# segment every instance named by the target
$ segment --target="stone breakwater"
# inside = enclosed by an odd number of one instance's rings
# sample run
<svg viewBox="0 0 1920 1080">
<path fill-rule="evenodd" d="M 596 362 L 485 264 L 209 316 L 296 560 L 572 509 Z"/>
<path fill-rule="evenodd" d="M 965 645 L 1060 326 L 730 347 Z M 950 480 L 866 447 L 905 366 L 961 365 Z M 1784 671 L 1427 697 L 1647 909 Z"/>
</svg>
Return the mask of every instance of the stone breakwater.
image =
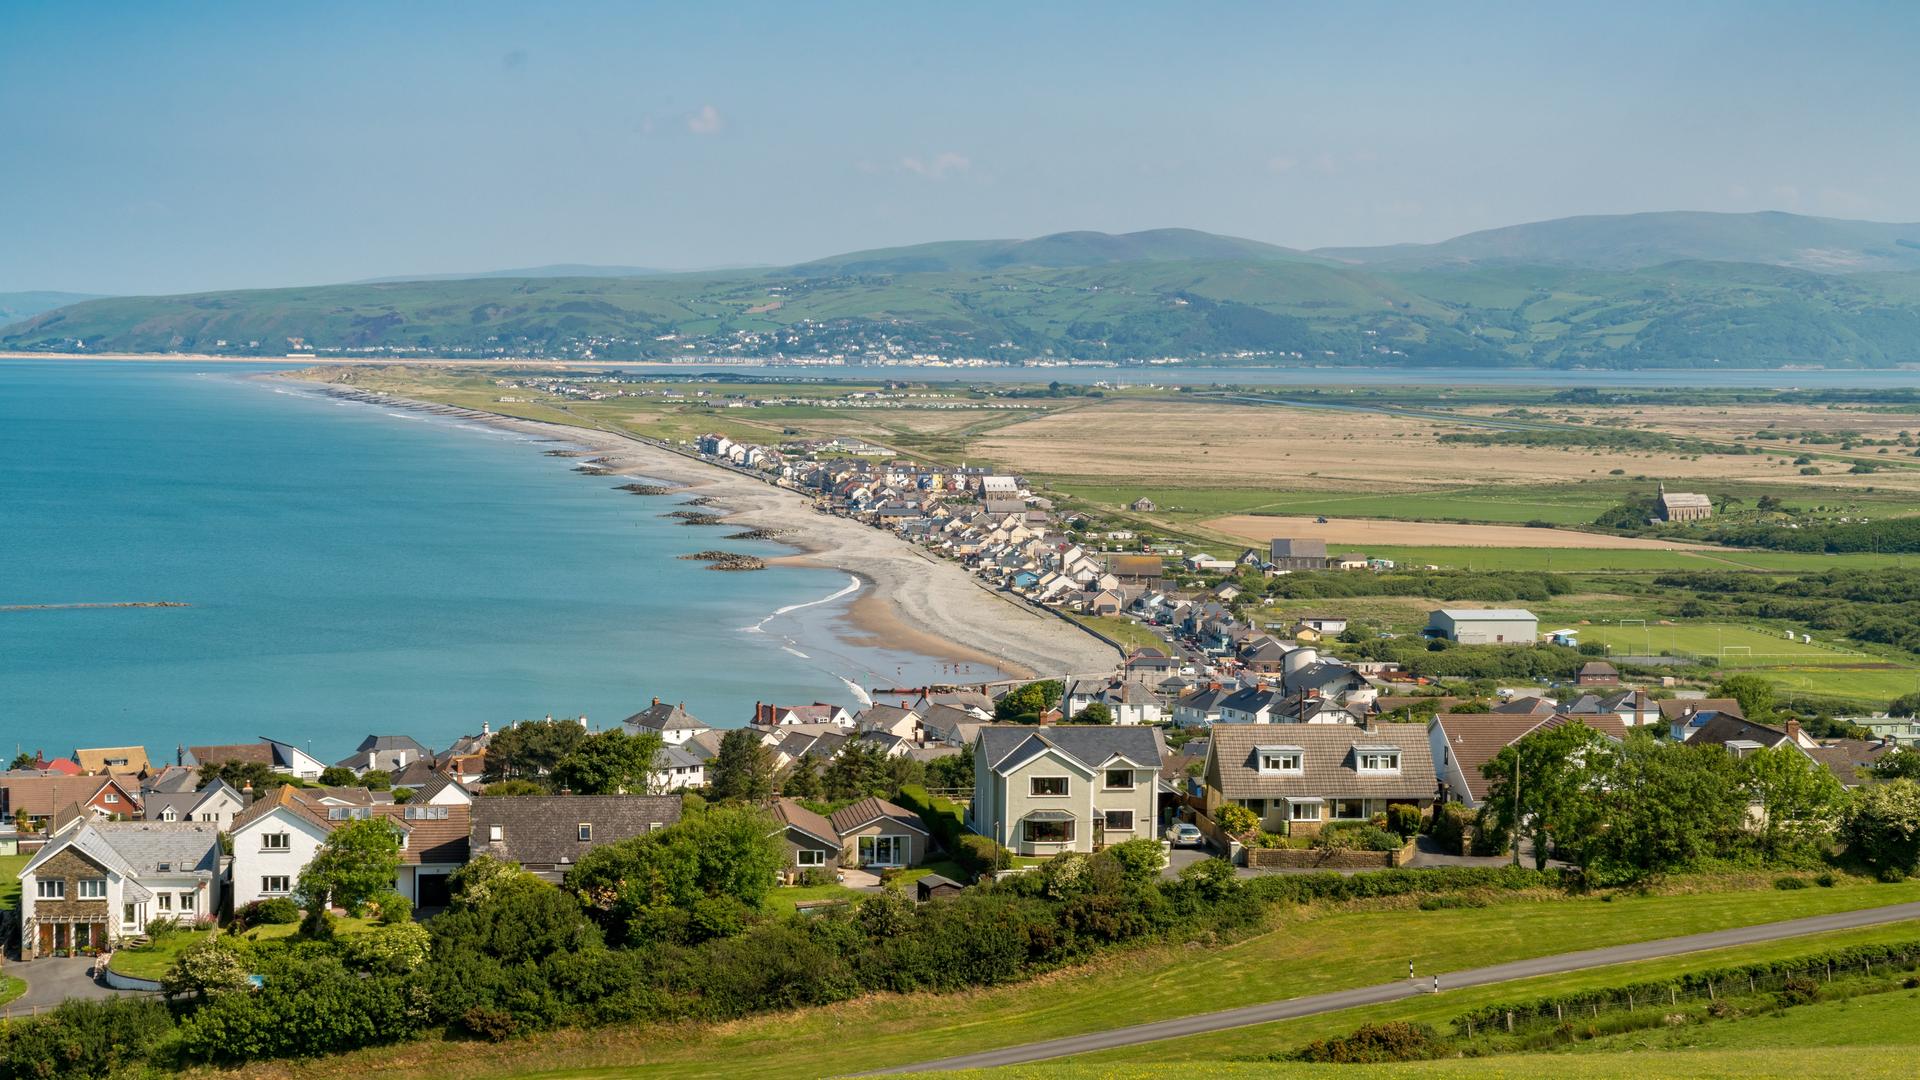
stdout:
<svg viewBox="0 0 1920 1080">
<path fill-rule="evenodd" d="M 625 491 L 635 495 L 658 496 L 672 494 L 678 489 L 672 487 L 654 484 L 640 483 L 629 483 L 616 486 L 615 490 Z"/>
<path fill-rule="evenodd" d="M 663 516 L 680 520 L 681 524 L 691 526 L 715 526 L 724 524 L 724 520 L 716 515 L 697 511 L 685 510 L 680 510 L 667 513 Z"/>
<path fill-rule="evenodd" d="M 724 539 L 735 540 L 774 541 L 792 535 L 791 530 L 762 528 L 758 527 L 727 535 Z"/>
<path fill-rule="evenodd" d="M 718 550 L 707 550 L 678 556 L 682 560 L 700 561 L 708 563 L 707 569 L 721 571 L 744 571 L 761 570 L 766 568 L 765 561 L 757 557 L 745 554 Z"/>
</svg>

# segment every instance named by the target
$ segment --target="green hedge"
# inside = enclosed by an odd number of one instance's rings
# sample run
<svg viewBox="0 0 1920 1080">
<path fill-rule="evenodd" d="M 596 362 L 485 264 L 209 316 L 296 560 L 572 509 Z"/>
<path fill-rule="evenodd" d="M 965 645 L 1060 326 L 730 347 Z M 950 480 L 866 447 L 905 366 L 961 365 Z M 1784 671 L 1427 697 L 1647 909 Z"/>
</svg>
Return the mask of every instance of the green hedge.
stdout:
<svg viewBox="0 0 1920 1080">
<path fill-rule="evenodd" d="M 1755 978 L 1823 973 L 1831 969 L 1848 969 L 1872 963 L 1892 964 L 1920 962 L 1920 940 L 1864 945 L 1779 960 L 1694 972 L 1666 981 L 1648 981 L 1587 990 L 1515 1003 L 1488 1005 L 1453 1018 L 1455 1029 L 1503 1023 L 1510 1013 L 1517 1023 L 1557 1015 L 1563 1010 L 1573 1010 L 1612 1002 L 1628 995 L 1654 1000 L 1670 992 L 1694 993 Z"/>
</svg>

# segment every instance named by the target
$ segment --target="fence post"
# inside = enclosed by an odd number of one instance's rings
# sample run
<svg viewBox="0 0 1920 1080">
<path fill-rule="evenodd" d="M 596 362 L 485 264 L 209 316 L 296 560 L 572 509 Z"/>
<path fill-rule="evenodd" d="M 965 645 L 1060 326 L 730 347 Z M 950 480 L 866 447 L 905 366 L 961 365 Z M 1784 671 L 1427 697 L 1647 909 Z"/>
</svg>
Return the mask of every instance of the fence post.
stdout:
<svg viewBox="0 0 1920 1080">
<path fill-rule="evenodd" d="M 1832 978 L 1832 965 L 1830 960 L 1825 963 L 1826 977 L 1826 981 L 1831 984 Z"/>
<path fill-rule="evenodd" d="M 1635 1007 L 1635 995 L 1630 991 L 1628 995 L 1629 999 L 1629 1012 L 1633 1011 Z"/>
<path fill-rule="evenodd" d="M 1564 1023 L 1564 1016 L 1562 1004 L 1556 1002 L 1556 1018 L 1557 1022 Z"/>
<path fill-rule="evenodd" d="M 1713 981 L 1709 979 L 1709 997 L 1710 1001 L 1716 1000 L 1716 989 Z"/>
<path fill-rule="evenodd" d="M 1670 1007 L 1677 1007 L 1677 988 L 1671 985 L 1670 986 Z"/>
<path fill-rule="evenodd" d="M 1755 979 L 1754 975 L 1750 973 L 1749 976 L 1749 988 L 1751 993 L 1756 991 Z"/>
<path fill-rule="evenodd" d="M 1506 1027 L 1509 1034 L 1513 1033 L 1514 1019 L 1514 1014 L 1510 1009 L 1506 1014 Z"/>
</svg>

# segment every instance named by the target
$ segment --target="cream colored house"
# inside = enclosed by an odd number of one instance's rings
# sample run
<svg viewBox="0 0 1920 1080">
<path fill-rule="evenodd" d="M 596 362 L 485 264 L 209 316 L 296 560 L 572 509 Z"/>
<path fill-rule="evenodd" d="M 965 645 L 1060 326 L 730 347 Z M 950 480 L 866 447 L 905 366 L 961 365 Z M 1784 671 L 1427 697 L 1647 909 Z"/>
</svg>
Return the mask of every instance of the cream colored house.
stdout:
<svg viewBox="0 0 1920 1080">
<path fill-rule="evenodd" d="M 1150 727 L 989 725 L 980 729 L 975 747 L 975 786 L 968 827 L 1023 856 L 1048 856 L 1066 851 L 1092 852 L 1096 847 L 1155 834 L 1158 773 L 1166 756 L 1159 731 Z"/>
</svg>

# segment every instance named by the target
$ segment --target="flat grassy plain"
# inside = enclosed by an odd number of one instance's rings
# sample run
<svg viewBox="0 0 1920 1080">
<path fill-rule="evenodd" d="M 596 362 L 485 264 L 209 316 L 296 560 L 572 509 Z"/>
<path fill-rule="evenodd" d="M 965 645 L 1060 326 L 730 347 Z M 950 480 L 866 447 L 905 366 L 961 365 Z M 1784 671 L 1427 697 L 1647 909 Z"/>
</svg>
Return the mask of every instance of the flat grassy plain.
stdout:
<svg viewBox="0 0 1920 1080">
<path fill-rule="evenodd" d="M 1018 985 L 953 994 L 880 995 L 838 1005 L 718 1024 L 661 1025 L 562 1032 L 504 1044 L 421 1043 L 290 1065 L 258 1065 L 224 1076 L 376 1079 L 431 1074 L 446 1077 L 542 1076 L 779 1077 L 836 1075 L 1254 1003 L 1385 982 L 1404 977 L 1410 958 L 1422 972 L 1455 970 L 1586 947 L 1655 939 L 1721 928 L 1920 899 L 1920 882 L 1869 884 L 1847 879 L 1837 888 L 1778 892 L 1763 878 L 1748 878 L 1738 888 L 1616 898 L 1512 897 L 1482 908 L 1420 912 L 1408 901 L 1276 909 L 1267 931 L 1225 946 L 1163 946 L 1132 950 Z M 1466 997 L 1442 996 L 1447 1016 L 1471 1004 Z M 1207 1043 L 1220 1057 L 1221 1036 Z M 1232 1036 L 1234 1053 L 1248 1044 Z"/>
</svg>

